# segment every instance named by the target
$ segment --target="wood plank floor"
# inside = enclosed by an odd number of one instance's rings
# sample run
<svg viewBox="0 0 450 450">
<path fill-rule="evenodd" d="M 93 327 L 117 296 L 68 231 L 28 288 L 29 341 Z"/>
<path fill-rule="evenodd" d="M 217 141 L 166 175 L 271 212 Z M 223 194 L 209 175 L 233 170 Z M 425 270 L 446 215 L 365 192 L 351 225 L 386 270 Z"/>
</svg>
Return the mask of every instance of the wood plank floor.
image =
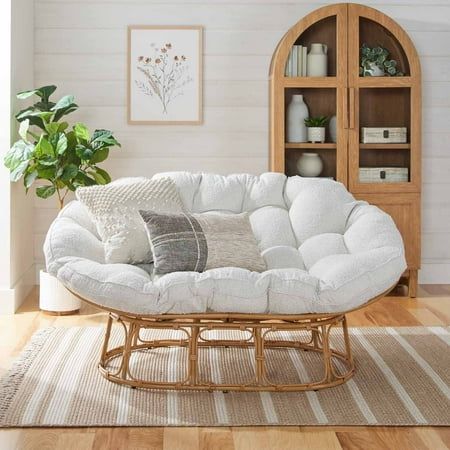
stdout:
<svg viewBox="0 0 450 450">
<path fill-rule="evenodd" d="M 175 450 L 182 449 L 253 450 L 266 449 L 275 450 L 306 449 L 319 450 L 324 449 L 357 450 L 387 449 L 391 450 L 428 449 L 437 450 L 450 448 L 450 427 L 240 427 L 196 428 L 118 428 L 90 428 L 18 429 L 0 430 L 0 450 L 21 449 L 41 450 L 50 449 L 74 450 L 95 449 L 156 449 Z M 450 285 L 424 285 L 419 288 L 419 296 L 415 299 L 396 296 L 399 292 L 348 316 L 350 326 L 450 326 Z M 50 326 L 96 326 L 105 324 L 105 314 L 84 304 L 79 315 L 60 317 L 46 315 L 38 310 L 37 290 L 34 290 L 15 316 L 0 316 L 0 376 L 6 371 L 36 330 Z"/>
</svg>

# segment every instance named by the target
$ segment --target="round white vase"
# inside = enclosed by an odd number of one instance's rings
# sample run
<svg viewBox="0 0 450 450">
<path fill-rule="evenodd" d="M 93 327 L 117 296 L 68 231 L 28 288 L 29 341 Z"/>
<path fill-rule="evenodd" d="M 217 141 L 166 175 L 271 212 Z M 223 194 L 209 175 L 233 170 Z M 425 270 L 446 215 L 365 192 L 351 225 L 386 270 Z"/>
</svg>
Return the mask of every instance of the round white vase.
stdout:
<svg viewBox="0 0 450 450">
<path fill-rule="evenodd" d="M 307 132 L 306 127 L 304 120 L 309 117 L 309 113 L 308 108 L 303 99 L 303 95 L 298 94 L 294 94 L 288 106 L 287 111 L 287 142 L 295 143 L 298 142 L 307 142 Z"/>
<path fill-rule="evenodd" d="M 332 116 L 329 122 L 329 130 L 330 140 L 334 143 L 338 142 L 337 141 L 337 118 L 334 114 L 334 116 Z"/>
<path fill-rule="evenodd" d="M 314 77 L 323 77 L 327 76 L 327 45 L 319 43 L 312 43 L 310 51 L 307 56 L 307 76 Z"/>
<path fill-rule="evenodd" d="M 314 177 L 319 176 L 322 171 L 323 167 L 323 163 L 320 157 L 317 153 L 303 153 L 301 157 L 298 160 L 297 165 L 298 173 L 303 177 Z"/>
<path fill-rule="evenodd" d="M 81 300 L 66 289 L 62 283 L 57 278 L 42 270 L 40 272 L 40 290 L 39 303 L 40 309 L 47 313 L 59 315 L 72 314 L 77 313 L 81 306 Z"/>
<path fill-rule="evenodd" d="M 325 127 L 308 127 L 307 130 L 307 135 L 308 141 L 314 143 L 316 142 L 321 143 L 325 142 Z"/>
</svg>

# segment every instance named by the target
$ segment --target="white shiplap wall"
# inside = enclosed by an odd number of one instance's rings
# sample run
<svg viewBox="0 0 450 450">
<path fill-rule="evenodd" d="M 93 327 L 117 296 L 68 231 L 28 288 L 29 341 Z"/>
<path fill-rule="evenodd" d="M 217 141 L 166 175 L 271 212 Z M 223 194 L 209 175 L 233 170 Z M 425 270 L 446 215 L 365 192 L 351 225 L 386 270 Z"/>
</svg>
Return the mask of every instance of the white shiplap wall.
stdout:
<svg viewBox="0 0 450 450">
<path fill-rule="evenodd" d="M 158 171 L 175 170 L 210 171 L 222 173 L 239 172 L 261 173 L 268 168 L 268 72 L 272 52 L 285 31 L 299 19 L 319 6 L 333 2 L 321 1 L 245 0 L 163 1 L 141 0 L 63 0 L 55 1 L 35 0 L 35 85 L 54 83 L 60 87 L 60 94 L 73 93 L 82 109 L 72 118 L 85 121 L 92 127 L 113 129 L 124 148 L 114 152 L 106 165 L 114 177 L 130 175 L 150 175 Z M 422 282 L 450 282 L 450 0 L 374 0 L 366 3 L 393 17 L 409 32 L 420 54 L 423 70 L 423 133 L 423 259 Z M 131 126 L 126 124 L 126 27 L 130 24 L 196 24 L 204 26 L 204 126 Z M 35 258 L 38 267 L 43 263 L 42 246 L 45 233 L 56 212 L 52 202 L 35 200 Z"/>
</svg>

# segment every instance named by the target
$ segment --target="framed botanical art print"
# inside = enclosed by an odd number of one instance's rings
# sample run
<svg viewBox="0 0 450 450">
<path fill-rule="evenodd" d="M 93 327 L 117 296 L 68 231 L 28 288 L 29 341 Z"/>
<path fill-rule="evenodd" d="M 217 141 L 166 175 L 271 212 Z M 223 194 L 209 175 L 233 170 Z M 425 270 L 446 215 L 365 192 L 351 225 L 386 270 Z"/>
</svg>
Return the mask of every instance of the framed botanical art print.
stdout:
<svg viewBox="0 0 450 450">
<path fill-rule="evenodd" d="M 128 123 L 133 124 L 202 124 L 202 26 L 136 26 L 128 26 Z"/>
</svg>

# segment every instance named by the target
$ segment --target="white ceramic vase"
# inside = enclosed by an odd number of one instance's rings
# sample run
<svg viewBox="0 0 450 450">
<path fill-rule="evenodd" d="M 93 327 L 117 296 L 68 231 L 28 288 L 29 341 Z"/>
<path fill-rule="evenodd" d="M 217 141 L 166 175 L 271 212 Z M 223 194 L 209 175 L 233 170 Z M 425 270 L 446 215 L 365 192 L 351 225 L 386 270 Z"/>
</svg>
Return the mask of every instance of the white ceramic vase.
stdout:
<svg viewBox="0 0 450 450">
<path fill-rule="evenodd" d="M 67 290 L 59 280 L 45 271 L 41 270 L 40 273 L 40 298 L 39 296 L 40 309 L 46 312 L 59 315 L 69 314 L 77 312 L 80 309 L 81 303 L 80 299 Z"/>
<path fill-rule="evenodd" d="M 303 153 L 301 157 L 298 159 L 297 166 L 298 173 L 303 177 L 314 177 L 319 176 L 322 171 L 323 167 L 323 163 L 320 157 L 317 153 Z"/>
<path fill-rule="evenodd" d="M 303 120 L 309 117 L 309 113 L 308 108 L 303 99 L 303 95 L 294 94 L 288 106 L 287 111 L 287 142 L 295 143 L 296 142 L 307 142 L 307 133 L 306 126 Z"/>
<path fill-rule="evenodd" d="M 338 142 L 337 141 L 337 118 L 334 114 L 334 116 L 332 116 L 329 122 L 329 132 L 330 140 L 334 143 Z"/>
<path fill-rule="evenodd" d="M 308 127 L 307 130 L 307 137 L 308 141 L 314 143 L 316 142 L 321 143 L 325 142 L 325 127 Z"/>
<path fill-rule="evenodd" d="M 312 77 L 323 77 L 327 76 L 327 45 L 319 43 L 312 43 L 310 51 L 307 56 L 307 76 Z"/>
<path fill-rule="evenodd" d="M 370 69 L 366 70 L 365 72 L 365 76 L 369 76 L 378 77 L 384 76 L 385 74 L 384 70 L 383 70 L 374 62 L 370 63 L 369 62 Z"/>
</svg>

